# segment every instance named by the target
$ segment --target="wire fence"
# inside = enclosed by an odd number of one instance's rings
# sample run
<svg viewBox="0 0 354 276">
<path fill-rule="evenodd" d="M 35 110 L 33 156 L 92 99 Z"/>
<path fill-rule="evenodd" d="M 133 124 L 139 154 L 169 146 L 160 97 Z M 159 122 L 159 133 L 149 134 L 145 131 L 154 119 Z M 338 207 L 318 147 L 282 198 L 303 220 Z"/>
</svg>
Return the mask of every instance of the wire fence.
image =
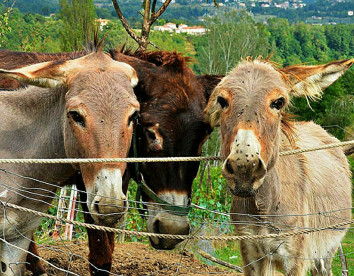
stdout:
<svg viewBox="0 0 354 276">
<path fill-rule="evenodd" d="M 192 249 L 196 252 L 202 250 L 215 255 L 217 248 L 222 249 L 235 241 L 248 240 L 272 239 L 279 242 L 274 249 L 268 252 L 263 252 L 261 256 L 244 265 L 238 262 L 240 271 L 255 263 L 260 262 L 267 262 L 269 269 L 269 275 L 273 275 L 272 264 L 280 258 L 287 259 L 305 259 L 311 261 L 315 259 L 300 257 L 296 257 L 285 254 L 280 249 L 285 246 L 281 238 L 328 231 L 343 231 L 348 228 L 348 235 L 353 236 L 353 220 L 347 218 L 344 213 L 353 211 L 353 207 L 334 210 L 320 210 L 303 214 L 269 214 L 259 215 L 239 213 L 229 213 L 204 207 L 192 202 L 189 218 L 194 227 L 189 235 L 175 235 L 144 232 L 134 220 L 123 220 L 118 223 L 116 228 L 84 223 L 82 218 L 85 213 L 80 207 L 81 199 L 77 198 L 74 206 L 70 207 L 70 201 L 59 194 L 58 189 L 70 192 L 72 187 L 62 187 L 56 183 L 51 183 L 38 179 L 33 178 L 2 168 L 0 172 L 0 205 L 2 212 L 0 216 L 0 221 L 3 225 L 0 240 L 3 244 L 1 249 L 7 248 L 10 255 L 20 251 L 36 257 L 45 265 L 48 275 L 87 275 L 88 264 L 94 266 L 87 257 L 86 235 L 82 227 L 138 237 L 153 237 L 184 240 L 178 248 L 178 254 L 174 253 L 173 257 L 157 251 L 157 258 L 151 257 L 152 261 L 150 266 L 141 265 L 148 260 L 138 250 L 152 254 L 142 247 L 135 250 L 125 244 L 114 258 L 114 264 L 111 272 L 101 268 L 97 267 L 97 271 L 105 271 L 111 275 L 179 275 L 214 274 L 235 275 L 232 271 L 217 267 L 213 268 L 200 264 L 195 265 L 192 256 L 185 249 Z M 38 237 L 41 242 L 33 241 L 25 227 L 19 227 L 18 218 L 14 218 L 15 210 L 24 217 L 25 222 L 40 220 L 44 219 L 40 227 Z M 337 223 L 316 227 L 308 227 L 302 223 L 288 223 L 302 217 L 323 217 Z M 142 207 L 136 207 L 136 201 L 128 198 L 128 216 L 133 216 L 138 219 L 138 211 L 147 211 L 151 208 L 159 208 L 162 204 L 150 202 L 143 202 Z M 265 234 L 241 236 L 233 236 L 232 227 L 241 225 L 245 227 L 259 227 Z M 22 240 L 35 243 L 46 257 L 39 256 L 13 241 L 9 236 L 19 236 Z M 74 225 L 74 241 L 66 241 L 63 234 L 65 224 Z M 9 268 L 15 275 L 18 266 L 30 264 L 26 261 L 9 263 Z M 292 151 L 280 156 L 334 147 L 330 145 L 326 147 Z M 10 201 L 15 197 L 27 202 L 24 206 L 15 205 Z M 20 161 L 0 159 L 0 163 L 24 163 L 28 160 L 31 164 L 33 159 Z M 354 251 L 349 251 L 335 258 L 343 257 L 352 260 L 354 255 Z M 34 184 L 25 188 L 20 184 L 22 180 L 30 181 Z M 178 216 L 173 216 L 169 219 L 177 223 L 185 218 Z M 336 147 L 346 145 L 354 144 L 354 140 L 345 143 L 335 144 Z M 229 257 L 241 258 L 235 249 Z M 72 209 L 76 213 L 75 217 L 65 217 Z M 236 215 L 244 219 L 232 221 L 230 215 Z M 217 160 L 217 157 L 204 157 L 197 160 Z M 159 212 L 168 214 L 172 211 L 159 209 Z M 115 215 L 120 213 L 98 214 L 102 216 Z M 177 161 L 198 161 L 195 159 L 189 160 L 181 158 Z M 117 162 L 117 160 L 105 160 L 99 162 Z M 32 207 L 38 205 L 43 206 L 38 210 Z M 57 205 L 60 200 L 64 202 L 61 207 Z M 56 215 L 57 208 L 61 211 L 60 216 Z M 166 162 L 172 162 L 171 158 L 165 158 Z M 152 160 L 142 159 L 141 162 L 148 162 Z M 132 250 L 131 255 L 127 254 L 126 250 Z M 56 236 L 55 244 L 48 244 L 53 242 L 54 236 Z M 152 215 L 146 212 L 146 219 Z M 49 235 L 43 237 L 45 230 Z M 66 163 L 73 160 L 63 160 Z M 42 163 L 43 159 L 35 162 Z M 128 161 L 137 161 L 136 158 Z M 49 214 L 44 211 L 51 210 Z M 140 246 L 133 243 L 134 247 Z M 56 230 L 57 234 L 53 235 Z"/>
</svg>

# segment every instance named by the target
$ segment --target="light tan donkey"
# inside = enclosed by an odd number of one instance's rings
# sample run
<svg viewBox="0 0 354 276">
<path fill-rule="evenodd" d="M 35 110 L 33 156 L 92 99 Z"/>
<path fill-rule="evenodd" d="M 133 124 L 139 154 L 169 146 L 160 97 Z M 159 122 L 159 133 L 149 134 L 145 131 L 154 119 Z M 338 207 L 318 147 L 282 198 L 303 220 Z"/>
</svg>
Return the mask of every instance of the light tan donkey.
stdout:
<svg viewBox="0 0 354 276">
<path fill-rule="evenodd" d="M 279 69 L 269 62 L 260 60 L 248 60 L 240 63 L 221 81 L 214 91 L 205 110 L 206 119 L 214 126 L 220 125 L 223 166 L 223 174 L 233 195 L 231 214 L 233 222 L 240 222 L 235 225 L 236 232 L 240 235 L 252 235 L 274 233 L 312 228 L 319 228 L 351 220 L 351 182 L 348 162 L 341 148 L 337 148 L 294 155 L 279 158 L 279 152 L 295 148 L 309 148 L 337 142 L 339 141 L 313 122 L 292 123 L 286 114 L 285 109 L 293 96 L 301 96 L 311 98 L 321 97 L 322 90 L 334 82 L 353 64 L 354 60 L 335 61 L 325 65 L 313 66 L 295 66 Z M 346 232 L 346 228 L 321 231 L 310 234 L 279 238 L 241 241 L 241 252 L 245 266 L 245 275 L 274 275 L 278 268 L 288 275 L 305 275 L 310 270 L 315 275 L 331 275 L 331 265 L 333 256 Z"/>
</svg>

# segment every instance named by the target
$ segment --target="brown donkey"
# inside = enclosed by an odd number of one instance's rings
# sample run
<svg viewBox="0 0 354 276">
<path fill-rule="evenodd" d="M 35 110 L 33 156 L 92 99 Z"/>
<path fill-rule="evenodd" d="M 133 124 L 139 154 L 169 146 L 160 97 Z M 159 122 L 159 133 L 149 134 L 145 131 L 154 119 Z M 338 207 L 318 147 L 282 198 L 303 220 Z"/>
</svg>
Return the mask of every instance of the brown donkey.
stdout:
<svg viewBox="0 0 354 276">
<path fill-rule="evenodd" d="M 274 233 L 296 229 L 319 228 L 349 220 L 351 216 L 351 188 L 350 171 L 346 157 L 340 148 L 318 151 L 279 158 L 279 152 L 293 148 L 306 148 L 339 142 L 319 126 L 311 122 L 294 124 L 288 121 L 284 110 L 293 96 L 302 96 L 315 99 L 321 95 L 321 91 L 335 81 L 352 65 L 354 60 L 338 61 L 318 66 L 293 66 L 277 70 L 270 62 L 258 60 L 241 62 L 226 76 L 215 89 L 205 110 L 206 119 L 214 126 L 220 125 L 222 144 L 223 174 L 233 195 L 231 217 L 234 222 L 246 222 L 235 226 L 236 232 L 241 235 L 252 235 Z M 333 256 L 346 232 L 344 228 L 303 235 L 290 237 L 241 242 L 241 251 L 245 267 L 245 275 L 275 275 L 276 269 L 281 269 L 288 275 L 305 275 L 309 269 L 315 275 L 331 275 L 331 265 Z"/>
<path fill-rule="evenodd" d="M 60 60 L 40 63 L 14 70 L 0 70 L 0 75 L 16 79 L 35 86 L 12 92 L 0 92 L 0 112 L 2 120 L 0 127 L 0 154 L 2 158 L 105 158 L 126 157 L 130 147 L 133 128 L 133 119 L 139 110 L 139 104 L 132 89 L 138 82 L 135 70 L 128 64 L 115 61 L 101 51 L 68 62 Z M 55 187 L 31 179 L 40 179 L 46 182 L 60 182 L 75 174 L 77 170 L 81 171 L 87 194 L 87 206 L 92 217 L 97 224 L 112 225 L 125 213 L 127 208 L 125 195 L 122 189 L 122 176 L 127 168 L 125 163 L 112 164 L 94 163 L 77 165 L 63 164 L 44 165 L 40 164 L 6 164 L 2 166 L 0 193 L 3 201 L 9 202 L 40 211 L 46 212 L 55 192 Z M 23 275 L 25 262 L 33 231 L 42 219 L 6 207 L 6 213 L 1 211 L 0 222 L 2 226 L 0 248 L 1 275 Z"/>
</svg>

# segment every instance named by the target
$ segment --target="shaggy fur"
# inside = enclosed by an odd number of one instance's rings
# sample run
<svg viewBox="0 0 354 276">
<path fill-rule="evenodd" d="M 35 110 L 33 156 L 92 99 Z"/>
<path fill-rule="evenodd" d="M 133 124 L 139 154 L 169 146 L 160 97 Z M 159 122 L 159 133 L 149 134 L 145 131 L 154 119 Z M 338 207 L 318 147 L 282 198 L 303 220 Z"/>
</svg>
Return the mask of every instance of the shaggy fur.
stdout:
<svg viewBox="0 0 354 276">
<path fill-rule="evenodd" d="M 319 126 L 311 122 L 295 123 L 290 121 L 284 111 L 292 96 L 318 97 L 324 89 L 341 75 L 352 65 L 353 60 L 337 61 L 326 65 L 314 66 L 296 66 L 280 69 L 274 68 L 273 64 L 259 60 L 246 60 L 235 67 L 220 83 L 214 91 L 205 110 L 206 119 L 214 126 L 220 125 L 222 144 L 223 172 L 233 196 L 231 215 L 236 231 L 240 235 L 251 235 L 277 233 L 284 231 L 312 228 L 319 228 L 349 220 L 351 216 L 351 177 L 348 162 L 342 149 L 338 148 L 295 155 L 279 158 L 277 153 L 295 148 L 309 148 L 339 142 Z M 310 269 L 314 275 L 331 275 L 331 263 L 340 241 L 344 237 L 347 228 L 342 228 L 335 231 L 322 231 L 307 235 L 301 235 L 285 238 L 241 242 L 241 251 L 245 267 L 245 275 L 274 275 L 277 269 L 283 270 L 286 275 L 305 275 Z M 285 103 L 278 108 L 274 108 L 280 100 Z"/>
</svg>

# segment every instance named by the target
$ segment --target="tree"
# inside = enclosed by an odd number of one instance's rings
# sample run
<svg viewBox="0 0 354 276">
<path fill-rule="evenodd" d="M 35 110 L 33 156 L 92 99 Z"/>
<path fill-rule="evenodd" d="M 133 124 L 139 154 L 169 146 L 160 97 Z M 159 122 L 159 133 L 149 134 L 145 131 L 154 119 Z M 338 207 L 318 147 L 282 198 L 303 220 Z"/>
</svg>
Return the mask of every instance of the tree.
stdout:
<svg viewBox="0 0 354 276">
<path fill-rule="evenodd" d="M 60 15 L 63 21 L 64 27 L 60 33 L 62 48 L 62 50 L 67 51 L 76 51 L 81 50 L 83 46 L 87 45 L 89 42 L 93 40 L 93 33 L 95 15 L 95 11 L 93 3 L 93 0 L 59 0 L 60 10 Z"/>
<path fill-rule="evenodd" d="M 5 34 L 11 31 L 11 27 L 9 25 L 9 17 L 16 0 L 14 0 L 12 4 L 7 8 L 5 8 L 4 12 L 1 12 L 0 15 L 0 46 L 1 48 L 3 41 L 4 43 L 4 38 Z M 5 0 L 4 3 L 9 1 L 10 0 Z M 1 5 L 0 7 L 1 9 Z"/>
<path fill-rule="evenodd" d="M 242 11 L 238 14 L 236 10 L 218 15 L 210 19 L 205 23 L 208 30 L 206 35 L 200 38 L 196 46 L 199 60 L 201 73 L 216 74 L 225 74 L 235 66 L 238 61 L 249 56 L 257 57 L 261 55 L 264 56 L 269 56 L 269 49 L 268 34 L 263 24 L 256 24 L 252 16 L 246 11 Z"/>
<path fill-rule="evenodd" d="M 173 0 L 165 0 L 163 4 L 156 11 L 157 0 L 144 0 L 142 6 L 144 10 L 143 17 L 143 21 L 140 36 L 135 33 L 127 20 L 123 14 L 117 1 L 118 0 L 112 0 L 115 9 L 117 14 L 123 25 L 128 34 L 138 43 L 140 50 L 146 50 L 148 45 L 151 44 L 155 46 L 149 39 L 150 31 L 152 26 L 156 21 L 165 11 L 171 2 Z M 214 4 L 217 5 L 217 0 L 213 0 Z"/>
</svg>

